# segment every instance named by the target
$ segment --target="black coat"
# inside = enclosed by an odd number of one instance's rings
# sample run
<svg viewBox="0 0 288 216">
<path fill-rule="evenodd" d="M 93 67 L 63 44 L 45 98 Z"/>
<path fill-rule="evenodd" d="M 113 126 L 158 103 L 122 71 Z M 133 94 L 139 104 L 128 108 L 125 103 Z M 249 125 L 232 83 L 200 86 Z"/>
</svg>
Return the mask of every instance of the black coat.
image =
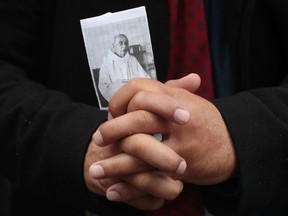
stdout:
<svg viewBox="0 0 288 216">
<path fill-rule="evenodd" d="M 16 196 L 14 208 L 15 214 L 30 215 L 57 215 L 61 212 L 65 215 L 81 215 L 85 206 L 90 203 L 82 176 L 84 155 L 92 133 L 106 119 L 107 113 L 98 109 L 96 97 L 92 82 L 80 26 L 80 19 L 96 16 L 110 11 L 112 12 L 145 5 L 148 17 L 156 67 L 159 80 L 165 81 L 169 52 L 169 17 L 167 3 L 163 0 L 124 0 L 120 1 L 102 0 L 1 0 L 0 5 L 0 129 L 1 173 L 14 182 Z M 226 123 L 234 143 L 239 163 L 239 172 L 233 181 L 232 190 L 226 193 L 230 182 L 220 186 L 204 188 L 207 206 L 220 215 L 233 215 L 232 212 L 241 215 L 286 215 L 288 210 L 284 208 L 288 201 L 288 88 L 287 80 L 288 68 L 288 4 L 286 0 L 236 0 L 224 0 L 225 35 L 231 46 L 231 62 L 237 85 L 237 92 L 243 92 L 233 96 L 212 101 L 219 109 Z M 106 208 L 105 202 L 99 201 L 92 206 L 108 215 L 123 215 L 118 207 Z M 14 172 L 16 151 L 16 177 Z"/>
</svg>

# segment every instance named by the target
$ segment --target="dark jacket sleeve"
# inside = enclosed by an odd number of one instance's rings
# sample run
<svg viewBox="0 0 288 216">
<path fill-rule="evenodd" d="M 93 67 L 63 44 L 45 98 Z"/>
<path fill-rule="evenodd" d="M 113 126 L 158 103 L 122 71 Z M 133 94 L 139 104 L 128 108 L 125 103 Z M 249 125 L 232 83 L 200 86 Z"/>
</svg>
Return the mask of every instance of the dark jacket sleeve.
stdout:
<svg viewBox="0 0 288 216">
<path fill-rule="evenodd" d="M 261 89 L 243 93 L 228 98 L 215 100 L 214 103 L 220 111 L 228 127 L 236 152 L 238 164 L 238 170 L 237 177 L 235 177 L 232 189 L 236 192 L 225 195 L 221 204 L 213 208 L 220 210 L 219 215 L 223 215 L 223 211 L 228 210 L 232 206 L 228 203 L 233 200 L 235 209 L 232 211 L 238 213 L 235 215 L 284 215 L 288 211 L 286 207 L 288 198 L 288 144 L 288 83 L 280 87 Z M 222 187 L 218 185 L 211 190 L 220 195 L 224 195 Z M 213 203 L 210 196 L 210 202 Z M 213 198 L 217 200 L 217 196 Z"/>
<path fill-rule="evenodd" d="M 205 196 L 207 207 L 216 215 L 278 215 L 286 215 L 288 202 L 288 86 L 288 41 L 287 14 L 288 6 L 287 1 L 278 0 L 272 1 L 252 1 L 228 1 L 230 12 L 234 3 L 245 3 L 241 9 L 242 15 L 235 14 L 241 21 L 241 26 L 235 34 L 237 39 L 235 43 L 238 48 L 236 66 L 244 77 L 246 91 L 230 97 L 214 100 L 213 102 L 221 113 L 230 133 L 236 152 L 238 163 L 238 172 L 235 178 L 216 186 L 205 188 Z"/>
<path fill-rule="evenodd" d="M 0 141 L 0 175 L 4 175 L 12 181 L 16 187 L 16 203 L 14 207 L 20 215 L 84 215 L 84 206 L 98 215 L 141 215 L 140 211 L 121 203 L 112 203 L 94 194 L 88 194 L 83 179 L 83 162 L 86 150 L 92 134 L 99 125 L 106 119 L 107 113 L 87 104 L 93 104 L 93 87 L 87 88 L 90 79 L 89 72 L 85 75 L 88 65 L 80 32 L 80 19 L 102 14 L 111 10 L 116 11 L 130 7 L 140 6 L 147 1 L 126 1 L 124 5 L 105 1 L 35 0 L 0 0 L 0 7 Z M 150 9 L 155 9 L 154 16 L 161 15 L 157 9 L 162 7 L 162 3 L 155 4 L 148 0 Z M 165 50 L 156 42 L 156 46 L 161 47 L 157 60 L 166 62 Z M 155 36 L 165 42 L 162 38 L 162 34 Z M 81 83 L 81 87 L 76 84 Z"/>
<path fill-rule="evenodd" d="M 0 152 L 0 173 L 12 181 L 16 186 L 16 190 L 23 192 L 28 196 L 33 196 L 37 197 L 39 193 L 48 200 L 53 198 L 53 203 L 66 201 L 68 206 L 82 206 L 86 190 L 83 178 L 83 162 L 87 146 L 93 132 L 106 117 L 106 113 L 98 110 L 97 108 L 74 102 L 68 97 L 62 93 L 50 90 L 43 85 L 32 80 L 30 75 L 36 73 L 41 78 L 46 76 L 41 67 L 35 60 L 38 54 L 34 54 L 38 46 L 45 42 L 39 40 L 37 36 L 41 32 L 40 23 L 42 18 L 40 1 L 14 1 L 6 0 L 0 2 L 0 26 L 1 30 L 0 39 Z"/>
<path fill-rule="evenodd" d="M 216 215 L 254 215 L 288 215 L 288 209 L 288 129 L 288 41 L 287 14 L 288 6 L 287 1 L 278 0 L 272 1 L 262 1 L 241 1 L 247 3 L 247 7 L 241 21 L 241 25 L 247 27 L 249 21 L 249 34 L 245 35 L 247 31 L 241 29 L 239 35 L 237 31 L 238 42 L 244 44 L 243 41 L 247 41 L 247 49 L 244 53 L 245 47 L 238 44 L 240 52 L 236 53 L 243 58 L 235 59 L 242 62 L 236 66 L 242 70 L 240 74 L 245 74 L 248 81 L 245 86 L 248 90 L 230 97 L 214 100 L 213 102 L 221 113 L 230 133 L 236 152 L 238 164 L 238 172 L 235 178 L 222 184 L 204 189 L 207 206 Z M 251 8 L 250 2 L 254 2 L 255 9 Z"/>
</svg>

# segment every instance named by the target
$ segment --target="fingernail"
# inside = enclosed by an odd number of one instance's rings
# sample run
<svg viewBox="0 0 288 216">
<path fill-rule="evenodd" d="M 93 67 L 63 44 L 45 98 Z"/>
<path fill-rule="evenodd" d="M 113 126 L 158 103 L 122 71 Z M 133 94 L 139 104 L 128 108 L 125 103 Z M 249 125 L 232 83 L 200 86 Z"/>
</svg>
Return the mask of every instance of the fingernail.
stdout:
<svg viewBox="0 0 288 216">
<path fill-rule="evenodd" d="M 176 172 L 179 176 L 180 175 L 182 174 L 186 171 L 187 165 L 187 164 L 185 160 L 183 160 L 180 164 Z"/>
<path fill-rule="evenodd" d="M 108 116 L 107 119 L 109 120 L 113 119 L 113 117 L 110 112 L 108 112 Z"/>
<path fill-rule="evenodd" d="M 98 130 L 93 134 L 92 139 L 95 144 L 99 146 L 105 146 L 105 144 L 102 136 L 100 131 Z"/>
<path fill-rule="evenodd" d="M 119 193 L 115 191 L 108 191 L 106 194 L 107 199 L 111 201 L 119 201 L 121 198 Z"/>
<path fill-rule="evenodd" d="M 96 179 L 103 177 L 105 175 L 103 167 L 99 165 L 91 165 L 89 171 L 91 176 Z"/>
<path fill-rule="evenodd" d="M 174 113 L 174 119 L 180 124 L 184 124 L 188 122 L 190 117 L 190 113 L 187 111 L 181 108 L 177 108 L 175 112 Z"/>
<path fill-rule="evenodd" d="M 184 187 L 184 185 L 182 181 L 179 181 L 180 187 L 180 191 L 182 191 Z"/>
</svg>

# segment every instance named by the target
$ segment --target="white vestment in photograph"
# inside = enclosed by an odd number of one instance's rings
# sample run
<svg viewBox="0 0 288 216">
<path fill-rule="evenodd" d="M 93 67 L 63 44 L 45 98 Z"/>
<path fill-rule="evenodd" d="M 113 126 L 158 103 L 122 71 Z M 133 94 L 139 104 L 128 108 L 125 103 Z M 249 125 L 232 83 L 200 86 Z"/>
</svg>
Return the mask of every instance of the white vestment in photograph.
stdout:
<svg viewBox="0 0 288 216">
<path fill-rule="evenodd" d="M 108 55 L 104 57 L 102 65 L 99 72 L 99 82 L 98 86 L 101 93 L 104 98 L 109 102 L 114 93 L 124 84 L 131 79 L 136 78 L 151 78 L 144 70 L 135 57 L 131 55 L 127 52 L 125 56 L 122 58 L 115 54 L 111 51 L 109 51 Z"/>
</svg>

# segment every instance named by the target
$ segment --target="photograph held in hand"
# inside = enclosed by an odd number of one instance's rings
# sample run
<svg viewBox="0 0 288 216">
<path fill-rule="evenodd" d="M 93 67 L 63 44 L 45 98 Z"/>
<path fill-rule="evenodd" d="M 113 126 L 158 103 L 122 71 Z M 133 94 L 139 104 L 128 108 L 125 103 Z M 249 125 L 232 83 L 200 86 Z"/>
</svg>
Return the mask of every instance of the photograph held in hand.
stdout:
<svg viewBox="0 0 288 216">
<path fill-rule="evenodd" d="M 109 101 L 116 91 L 128 81 L 134 78 L 146 78 L 157 79 L 157 78 L 148 23 L 145 6 L 113 13 L 107 13 L 100 16 L 80 20 L 86 51 L 89 65 L 94 87 L 99 105 L 102 110 L 107 110 Z"/>
</svg>

